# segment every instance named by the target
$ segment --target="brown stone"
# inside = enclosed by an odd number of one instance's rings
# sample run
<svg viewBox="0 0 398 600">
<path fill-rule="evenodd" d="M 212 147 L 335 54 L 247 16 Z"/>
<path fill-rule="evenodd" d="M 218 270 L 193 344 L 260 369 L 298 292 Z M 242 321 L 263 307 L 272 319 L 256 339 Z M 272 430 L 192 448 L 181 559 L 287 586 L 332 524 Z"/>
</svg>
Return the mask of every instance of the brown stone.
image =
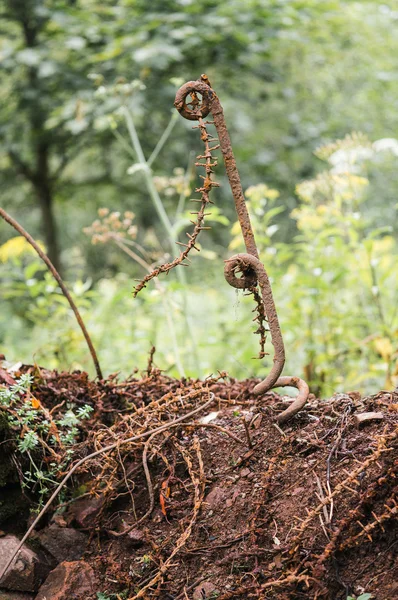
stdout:
<svg viewBox="0 0 398 600">
<path fill-rule="evenodd" d="M 127 541 L 128 540 L 129 541 L 131 546 L 135 547 L 139 547 L 143 545 L 145 541 L 145 535 L 143 531 L 139 529 L 134 529 L 130 531 L 126 534 Z"/>
<path fill-rule="evenodd" d="M 307 489 L 304 487 L 298 487 L 294 489 L 291 495 L 294 496 L 298 495 L 305 491 Z"/>
<path fill-rule="evenodd" d="M 206 600 L 210 598 L 213 593 L 217 591 L 217 588 L 210 582 L 203 582 L 197 586 L 194 591 L 193 596 L 193 600 Z"/>
<path fill-rule="evenodd" d="M 54 557 L 57 562 L 70 561 L 75 561 L 81 558 L 86 548 L 88 539 L 84 533 L 72 528 L 61 528 L 54 524 L 49 527 L 39 532 L 36 536 L 42 547 Z"/>
<path fill-rule="evenodd" d="M 0 367 L 0 381 L 3 382 L 4 382 L 9 385 L 13 385 L 17 382 L 15 380 L 7 371 Z M 3 356 L 5 355 L 0 355 Z"/>
<path fill-rule="evenodd" d="M 261 414 L 257 414 L 253 419 L 252 423 L 254 428 L 257 430 L 260 428 L 263 418 Z"/>
<path fill-rule="evenodd" d="M 360 401 L 362 397 L 361 393 L 358 391 L 350 391 L 346 394 L 355 402 L 360 402 Z"/>
<path fill-rule="evenodd" d="M 208 506 L 208 509 L 214 510 L 219 505 L 223 502 L 225 495 L 223 488 L 218 487 L 214 487 L 205 498 L 205 502 Z"/>
<path fill-rule="evenodd" d="M 70 526 L 74 521 L 81 527 L 87 529 L 93 526 L 104 502 L 104 498 L 100 496 L 98 497 L 85 497 L 80 500 L 78 500 L 73 504 L 68 512 L 67 519 Z"/>
<path fill-rule="evenodd" d="M 362 424 L 367 422 L 383 420 L 384 418 L 384 414 L 380 412 L 367 412 L 363 413 L 359 413 L 354 415 L 354 416 L 357 426 L 359 426 Z"/>
<path fill-rule="evenodd" d="M 47 561 L 34 552 L 24 544 L 6 573 L 1 582 L 1 587 L 13 591 L 35 592 L 38 588 L 49 572 L 51 568 Z M 7 535 L 0 538 L 0 570 L 1 572 L 19 545 L 20 541 L 15 535 Z"/>
<path fill-rule="evenodd" d="M 40 588 L 35 600 L 90 600 L 95 598 L 96 583 L 94 571 L 89 564 L 83 561 L 76 561 L 74 562 L 64 562 L 57 566 L 50 574 L 45 582 Z"/>
</svg>

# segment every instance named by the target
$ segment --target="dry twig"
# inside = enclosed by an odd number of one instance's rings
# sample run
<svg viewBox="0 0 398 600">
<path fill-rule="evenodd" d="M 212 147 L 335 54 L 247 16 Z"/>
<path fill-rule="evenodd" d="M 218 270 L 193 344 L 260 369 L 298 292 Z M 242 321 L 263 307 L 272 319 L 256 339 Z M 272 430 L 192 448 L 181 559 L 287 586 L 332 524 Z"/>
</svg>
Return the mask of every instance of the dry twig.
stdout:
<svg viewBox="0 0 398 600">
<path fill-rule="evenodd" d="M 87 330 L 82 319 L 79 311 L 75 303 L 58 272 L 48 257 L 28 232 L 2 208 L 0 206 L 0 216 L 23 236 L 34 249 L 39 256 L 46 265 L 49 270 L 60 287 L 63 294 L 66 298 L 74 314 L 88 346 L 91 356 L 93 360 L 98 379 L 103 378 L 97 355 Z"/>
</svg>

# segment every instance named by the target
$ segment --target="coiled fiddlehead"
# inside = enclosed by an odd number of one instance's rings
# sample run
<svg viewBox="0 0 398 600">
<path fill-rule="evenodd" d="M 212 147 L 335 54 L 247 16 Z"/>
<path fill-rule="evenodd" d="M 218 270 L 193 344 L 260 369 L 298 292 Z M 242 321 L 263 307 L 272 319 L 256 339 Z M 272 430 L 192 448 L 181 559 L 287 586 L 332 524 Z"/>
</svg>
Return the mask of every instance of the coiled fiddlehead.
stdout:
<svg viewBox="0 0 398 600">
<path fill-rule="evenodd" d="M 274 349 L 273 367 L 267 377 L 253 388 L 256 394 L 264 393 L 275 387 L 293 386 L 297 388 L 299 392 L 291 405 L 276 418 L 279 423 L 285 422 L 300 410 L 307 401 L 309 390 L 308 385 L 299 377 L 281 376 L 285 362 L 285 350 L 277 313 L 267 272 L 260 260 L 246 204 L 234 155 L 221 104 L 206 75 L 202 75 L 199 80 L 186 83 L 178 90 L 174 105 L 179 112 L 184 118 L 201 123 L 211 113 L 216 128 L 220 146 L 236 209 L 247 253 L 238 254 L 226 261 L 224 273 L 227 282 L 232 286 L 238 289 L 243 289 L 253 292 L 260 288 L 263 310 L 259 310 L 260 330 L 262 338 L 262 349 L 263 351 L 264 330 L 262 318 L 266 315 Z M 261 296 L 257 293 L 255 297 L 259 301 Z M 201 101 L 197 98 L 201 95 Z M 187 101 L 190 96 L 191 100 Z"/>
</svg>

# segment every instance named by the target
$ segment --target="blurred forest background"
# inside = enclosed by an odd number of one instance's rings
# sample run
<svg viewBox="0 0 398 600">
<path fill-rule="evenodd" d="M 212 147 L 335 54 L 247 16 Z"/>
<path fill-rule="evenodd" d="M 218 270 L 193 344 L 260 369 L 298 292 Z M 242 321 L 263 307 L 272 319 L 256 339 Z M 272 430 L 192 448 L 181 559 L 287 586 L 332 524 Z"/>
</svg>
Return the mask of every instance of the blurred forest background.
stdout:
<svg viewBox="0 0 398 600">
<path fill-rule="evenodd" d="M 201 253 L 194 256 L 190 269 L 179 269 L 151 283 L 133 300 L 134 280 L 145 275 L 147 268 L 179 254 L 175 241 L 186 239 L 198 175 L 193 163 L 202 146 L 197 131 L 172 108 L 178 86 L 206 72 L 223 105 L 262 257 L 271 280 L 287 349 L 286 373 L 305 377 L 315 393 L 329 394 L 339 390 L 392 388 L 398 381 L 398 177 L 398 8 L 395 2 L 320 0 L 44 0 L 0 0 L 0 125 L 1 205 L 43 245 L 69 285 L 95 343 L 104 373 L 119 371 L 124 375 L 145 367 L 151 344 L 156 345 L 156 364 L 173 376 L 204 376 L 222 369 L 239 378 L 267 374 L 272 358 L 253 360 L 258 351 L 251 301 L 228 286 L 223 277 L 223 261 L 243 248 L 231 194 L 221 158 L 215 174 L 222 187 L 213 190 L 214 208 L 200 239 Z M 31 249 L 4 221 L 0 225 L 0 349 L 10 361 L 36 362 L 48 368 L 81 368 L 95 374 L 84 341 L 64 297 Z"/>
</svg>

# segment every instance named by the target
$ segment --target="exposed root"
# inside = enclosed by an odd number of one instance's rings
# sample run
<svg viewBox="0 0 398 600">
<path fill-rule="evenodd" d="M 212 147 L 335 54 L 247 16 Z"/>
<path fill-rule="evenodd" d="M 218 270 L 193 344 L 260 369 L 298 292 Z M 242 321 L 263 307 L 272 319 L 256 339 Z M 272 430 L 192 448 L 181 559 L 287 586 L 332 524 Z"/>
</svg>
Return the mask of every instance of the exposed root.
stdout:
<svg viewBox="0 0 398 600">
<path fill-rule="evenodd" d="M 60 418 L 58 388 L 69 399 L 91 397 L 97 413 L 81 430 L 84 440 L 75 446 L 74 464 L 61 482 L 67 499 L 81 489 L 90 490 L 80 497 L 80 506 L 67 500 L 62 503 L 62 516 L 70 527 L 74 523 L 91 534 L 90 548 L 85 558 L 99 576 L 98 588 L 108 595 L 150 600 L 171 596 L 185 600 L 198 596 L 199 583 L 218 592 L 218 599 L 331 600 L 359 594 L 360 587 L 384 600 L 395 596 L 391 576 L 398 509 L 396 470 L 398 434 L 397 394 L 385 392 L 362 400 L 343 393 L 326 401 L 312 399 L 309 411 L 303 411 L 280 436 L 270 415 L 282 399 L 273 392 L 259 396 L 254 393 L 256 380 L 222 382 L 225 372 L 204 382 L 172 380 L 153 367 L 149 376 L 124 382 L 90 382 L 81 374 L 52 374 L 44 371 L 31 386 L 35 395 L 54 419 Z M 357 427 L 355 412 L 383 411 L 383 420 Z M 38 445 L 37 460 L 55 459 L 51 450 L 57 450 L 61 459 L 63 450 Z M 191 415 L 211 409 L 211 423 L 193 421 Z M 87 522 L 85 518 L 90 496 L 96 510 Z M 292 385 L 292 378 L 283 378 L 275 383 Z"/>
<path fill-rule="evenodd" d="M 200 449 L 199 438 L 194 438 L 193 448 L 196 453 L 199 466 L 199 474 L 195 473 L 192 460 L 189 454 L 181 444 L 176 444 L 184 459 L 187 465 L 188 469 L 194 488 L 194 503 L 193 512 L 188 526 L 183 533 L 178 539 L 173 550 L 166 561 L 162 564 L 159 570 L 149 583 L 144 586 L 137 594 L 129 598 L 129 600 L 137 600 L 145 596 L 147 591 L 160 581 L 172 563 L 173 559 L 186 543 L 192 533 L 193 528 L 203 501 L 205 486 L 205 477 L 202 457 Z"/>
<path fill-rule="evenodd" d="M 210 393 L 210 400 L 186 414 L 179 417 L 174 420 L 152 430 L 135 435 L 106 446 L 92 453 L 78 461 L 68 472 L 57 487 L 40 512 L 34 520 L 8 561 L 0 573 L 0 582 L 19 553 L 23 545 L 58 495 L 75 472 L 86 462 L 102 454 L 110 452 L 124 444 L 131 443 L 155 434 L 177 426 L 178 424 L 209 407 L 214 401 L 214 394 Z"/>
</svg>

